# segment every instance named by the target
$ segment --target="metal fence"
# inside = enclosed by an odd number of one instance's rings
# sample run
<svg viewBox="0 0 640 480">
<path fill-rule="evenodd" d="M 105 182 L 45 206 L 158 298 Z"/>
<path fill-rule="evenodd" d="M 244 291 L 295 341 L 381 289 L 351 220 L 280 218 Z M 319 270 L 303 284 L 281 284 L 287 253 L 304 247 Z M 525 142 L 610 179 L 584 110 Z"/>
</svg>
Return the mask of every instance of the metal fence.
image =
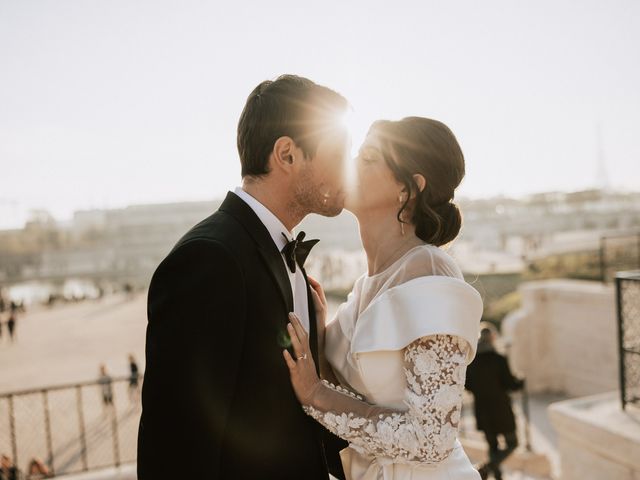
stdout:
<svg viewBox="0 0 640 480">
<path fill-rule="evenodd" d="M 632 272 L 619 272 L 616 276 L 616 286 L 618 333 L 620 384 L 622 406 L 624 410 L 627 404 L 640 404 L 640 270 Z"/>
<path fill-rule="evenodd" d="M 600 276 L 602 281 L 608 283 L 615 279 L 617 272 L 631 270 L 640 269 L 640 232 L 631 232 L 623 234 L 604 236 L 600 238 L 599 256 L 600 270 Z"/>
<path fill-rule="evenodd" d="M 0 454 L 10 456 L 25 478 L 42 478 L 29 476 L 29 466 L 33 459 L 40 459 L 49 469 L 52 475 L 75 473 L 135 462 L 138 424 L 141 412 L 140 385 L 131 387 L 129 377 L 119 377 L 106 384 L 95 381 L 14 392 L 0 395 Z M 110 391 L 112 400 L 108 402 Z"/>
</svg>

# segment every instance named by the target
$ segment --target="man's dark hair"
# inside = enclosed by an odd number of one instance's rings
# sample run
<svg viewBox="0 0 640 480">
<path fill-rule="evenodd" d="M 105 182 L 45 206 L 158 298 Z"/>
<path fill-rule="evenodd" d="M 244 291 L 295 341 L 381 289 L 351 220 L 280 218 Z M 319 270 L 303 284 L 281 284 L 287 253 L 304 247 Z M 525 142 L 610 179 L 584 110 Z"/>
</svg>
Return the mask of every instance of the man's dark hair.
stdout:
<svg viewBox="0 0 640 480">
<path fill-rule="evenodd" d="M 314 157 L 319 143 L 323 136 L 328 134 L 337 127 L 336 122 L 349 106 L 346 99 L 339 94 L 308 79 L 293 75 L 282 75 L 275 80 L 261 82 L 249 95 L 238 123 L 237 143 L 242 169 L 242 176 L 261 176 L 269 173 L 268 162 L 276 140 L 283 136 L 289 136 L 302 150 L 306 158 Z"/>
</svg>

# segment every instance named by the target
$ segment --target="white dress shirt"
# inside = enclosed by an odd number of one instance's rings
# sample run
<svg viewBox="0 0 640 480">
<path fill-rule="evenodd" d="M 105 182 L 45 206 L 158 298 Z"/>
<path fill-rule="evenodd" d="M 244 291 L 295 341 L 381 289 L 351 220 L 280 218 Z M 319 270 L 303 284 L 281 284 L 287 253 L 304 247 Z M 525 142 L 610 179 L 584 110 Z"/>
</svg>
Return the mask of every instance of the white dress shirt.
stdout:
<svg viewBox="0 0 640 480">
<path fill-rule="evenodd" d="M 237 187 L 233 192 L 238 196 L 253 210 L 267 229 L 278 251 L 281 252 L 288 241 L 282 234 L 286 234 L 289 240 L 295 238 L 295 232 L 289 231 L 275 215 L 260 202 L 241 188 Z M 285 256 L 281 253 L 283 263 L 288 274 L 294 301 L 294 313 L 297 315 L 306 331 L 309 332 L 309 322 L 308 299 L 305 279 L 300 268 L 296 268 L 295 273 L 292 273 L 286 263 Z"/>
</svg>

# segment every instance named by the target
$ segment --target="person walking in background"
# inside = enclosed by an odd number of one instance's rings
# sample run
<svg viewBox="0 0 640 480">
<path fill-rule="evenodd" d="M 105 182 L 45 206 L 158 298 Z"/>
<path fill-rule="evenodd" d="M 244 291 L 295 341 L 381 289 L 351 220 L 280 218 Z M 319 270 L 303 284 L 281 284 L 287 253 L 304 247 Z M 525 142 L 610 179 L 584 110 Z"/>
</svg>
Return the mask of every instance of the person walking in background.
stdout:
<svg viewBox="0 0 640 480">
<path fill-rule="evenodd" d="M 133 354 L 129 354 L 129 367 L 130 371 L 129 380 L 129 388 L 128 390 L 129 394 L 129 398 L 131 402 L 137 401 L 139 397 L 139 369 L 137 363 Z"/>
<path fill-rule="evenodd" d="M 13 342 L 15 338 L 15 332 L 14 334 L 16 322 L 16 316 L 13 310 L 12 311 L 7 322 L 7 325 L 11 341 Z"/>
<path fill-rule="evenodd" d="M 103 404 L 105 410 L 111 405 L 113 405 L 113 399 L 112 380 L 111 376 L 107 372 L 105 364 L 100 364 L 100 376 L 97 382 L 101 385 Z"/>
<path fill-rule="evenodd" d="M 33 458 L 29 464 L 27 478 L 29 480 L 34 480 L 39 479 L 50 478 L 54 476 L 49 469 L 41 459 L 36 457 L 37 458 Z"/>
<path fill-rule="evenodd" d="M 498 353 L 495 348 L 496 331 L 492 325 L 488 324 L 481 329 L 476 358 L 468 367 L 465 386 L 474 396 L 474 411 L 476 419 L 477 429 L 483 432 L 489 446 L 489 461 L 479 468 L 482 479 L 486 479 L 491 472 L 496 480 L 502 480 L 500 465 L 518 446 L 515 418 L 513 412 L 509 392 L 523 389 L 524 381 L 516 378 L 511 372 L 506 357 Z M 502 435 L 506 444 L 506 449 L 500 449 L 498 445 L 498 435 Z"/>
<path fill-rule="evenodd" d="M 21 473 L 17 467 L 16 467 L 11 458 L 6 455 L 2 455 L 0 458 L 0 480 L 19 480 L 21 477 Z"/>
<path fill-rule="evenodd" d="M 130 300 L 131 299 L 133 298 L 135 293 L 133 285 L 128 282 L 124 284 L 123 288 L 126 298 Z"/>
</svg>

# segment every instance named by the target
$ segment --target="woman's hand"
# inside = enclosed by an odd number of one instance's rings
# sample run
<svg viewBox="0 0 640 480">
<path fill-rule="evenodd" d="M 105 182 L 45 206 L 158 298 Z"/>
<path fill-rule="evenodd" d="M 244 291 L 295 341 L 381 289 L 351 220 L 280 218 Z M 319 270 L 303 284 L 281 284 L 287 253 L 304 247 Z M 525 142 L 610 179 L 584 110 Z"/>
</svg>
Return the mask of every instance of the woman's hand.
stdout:
<svg viewBox="0 0 640 480">
<path fill-rule="evenodd" d="M 326 322 L 327 306 L 327 302 L 325 294 L 322 287 L 320 283 L 311 276 L 307 276 L 311 288 L 311 292 L 316 313 L 316 317 L 320 320 L 321 318 L 323 326 Z"/>
<path fill-rule="evenodd" d="M 315 363 L 309 347 L 309 339 L 307 333 L 302 326 L 298 318 L 294 313 L 289 313 L 290 322 L 287 326 L 296 359 L 294 360 L 286 349 L 282 352 L 290 372 L 291 381 L 295 394 L 302 405 L 312 405 L 314 395 L 318 389 L 322 384 L 316 372 Z"/>
<path fill-rule="evenodd" d="M 311 276 L 307 276 L 315 309 L 319 351 L 321 356 L 324 356 L 325 336 L 327 308 L 327 303 L 324 291 L 320 283 Z"/>
<path fill-rule="evenodd" d="M 327 307 L 327 300 L 321 284 L 312 277 L 308 276 L 308 280 L 311 287 L 311 293 L 315 307 L 316 315 L 317 334 L 318 338 L 319 366 L 321 378 L 335 384 L 339 383 L 325 354 L 326 323 Z"/>
</svg>

